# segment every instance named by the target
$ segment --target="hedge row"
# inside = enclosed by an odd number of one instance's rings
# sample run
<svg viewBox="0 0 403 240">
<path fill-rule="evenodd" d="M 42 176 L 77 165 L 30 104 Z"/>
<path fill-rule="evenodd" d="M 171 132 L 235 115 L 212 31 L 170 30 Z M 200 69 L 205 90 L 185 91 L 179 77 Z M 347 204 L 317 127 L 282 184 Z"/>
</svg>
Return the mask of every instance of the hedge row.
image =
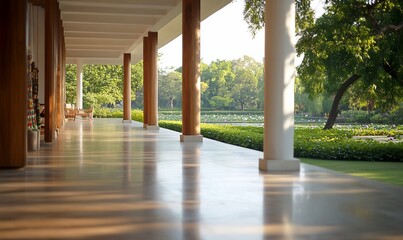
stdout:
<svg viewBox="0 0 403 240">
<path fill-rule="evenodd" d="M 353 136 L 378 135 L 386 135 L 398 138 L 402 133 L 401 128 L 395 129 L 382 128 L 376 129 L 372 127 L 365 129 L 360 128 L 323 130 L 319 128 L 304 127 L 298 128 L 295 129 L 294 153 L 295 157 L 300 157 L 324 159 L 351 160 L 378 161 L 403 161 L 403 142 L 397 143 L 392 142 L 382 143 L 372 140 L 359 140 L 353 139 Z M 263 128 L 250 126 L 238 126 L 205 124 L 201 124 L 201 133 L 204 137 L 231 144 L 261 151 L 263 150 Z M 122 110 L 104 109 L 95 112 L 94 117 L 123 118 Z M 181 132 L 182 126 L 181 121 L 171 121 L 166 120 L 158 122 L 161 127 Z M 141 110 L 132 110 L 132 120 L 143 122 L 143 114 Z"/>
<path fill-rule="evenodd" d="M 382 143 L 372 140 L 357 140 L 352 138 L 358 130 L 353 131 L 347 130 L 334 129 L 325 131 L 321 129 L 295 128 L 294 149 L 294 156 L 299 157 L 314 158 L 321 159 L 377 161 L 403 161 L 403 142 L 397 143 L 392 142 Z M 246 127 L 223 125 L 201 124 L 201 133 L 204 137 L 231 144 L 261 151 L 263 150 L 263 129 L 260 127 Z M 180 121 L 160 121 L 159 124 L 161 127 L 180 132 L 182 127 Z M 388 135 L 396 134 L 396 130 L 389 130 L 391 131 L 381 130 Z"/>
<path fill-rule="evenodd" d="M 99 109 L 96 109 L 93 114 L 93 117 L 96 118 L 123 118 L 123 110 L 114 108 L 115 109 L 109 108 L 103 108 Z M 142 122 L 143 120 L 143 114 L 142 110 L 134 109 L 136 110 L 132 110 L 132 119 L 136 121 Z"/>
</svg>

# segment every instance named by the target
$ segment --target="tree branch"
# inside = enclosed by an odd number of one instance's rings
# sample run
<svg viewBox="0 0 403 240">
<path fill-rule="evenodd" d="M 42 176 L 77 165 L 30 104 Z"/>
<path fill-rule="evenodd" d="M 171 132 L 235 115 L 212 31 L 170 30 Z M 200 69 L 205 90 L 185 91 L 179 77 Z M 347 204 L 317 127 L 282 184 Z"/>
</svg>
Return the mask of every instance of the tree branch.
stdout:
<svg viewBox="0 0 403 240">
<path fill-rule="evenodd" d="M 398 25 L 387 25 L 381 28 L 381 32 L 379 33 L 384 34 L 388 31 L 399 31 L 403 29 L 403 22 Z"/>
<path fill-rule="evenodd" d="M 400 79 L 399 79 L 397 71 L 390 65 L 388 61 L 384 60 L 383 67 L 386 72 L 390 75 L 392 79 L 396 81 L 399 85 L 403 86 L 403 81 Z"/>
</svg>

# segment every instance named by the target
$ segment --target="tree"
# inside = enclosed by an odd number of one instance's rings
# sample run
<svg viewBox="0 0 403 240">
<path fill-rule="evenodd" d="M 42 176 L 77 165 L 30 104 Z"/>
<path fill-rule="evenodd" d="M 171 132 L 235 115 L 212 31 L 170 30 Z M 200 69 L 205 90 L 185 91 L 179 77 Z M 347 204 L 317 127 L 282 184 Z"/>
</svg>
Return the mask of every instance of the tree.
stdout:
<svg viewBox="0 0 403 240">
<path fill-rule="evenodd" d="M 132 100 L 135 100 L 142 91 L 143 87 L 143 63 L 142 61 L 134 65 L 133 63 L 131 66 L 131 96 Z"/>
<path fill-rule="evenodd" d="M 76 77 L 76 73 L 77 69 L 76 65 L 71 64 L 67 64 L 66 67 L 66 103 L 72 104 L 76 104 L 76 88 L 77 84 Z"/>
<path fill-rule="evenodd" d="M 115 104 L 123 100 L 123 67 L 120 65 L 84 65 L 83 70 L 83 104 L 85 108 L 92 107 L 98 108 L 104 105 L 115 106 Z"/>
<path fill-rule="evenodd" d="M 123 68 L 119 65 L 84 65 L 83 74 L 83 93 L 84 107 L 100 107 L 104 105 L 113 106 L 123 100 Z M 76 100 L 76 85 L 77 81 L 76 76 L 76 65 L 70 64 L 66 64 L 66 102 L 75 104 Z M 142 62 L 131 66 L 131 71 L 132 101 L 136 98 L 137 94 L 142 88 L 143 73 L 142 66 Z"/>
<path fill-rule="evenodd" d="M 245 110 L 245 107 L 256 107 L 258 99 L 258 86 L 259 78 L 263 78 L 263 64 L 256 62 L 253 58 L 246 56 L 233 62 L 233 70 L 235 77 L 232 83 L 231 92 L 233 101 L 239 106 L 242 111 Z"/>
<path fill-rule="evenodd" d="M 388 110 L 402 100 L 403 86 L 403 66 L 402 61 L 403 41 L 401 32 L 403 28 L 403 7 L 400 0 L 326 0 L 325 13 L 315 21 L 313 10 L 309 7 L 309 0 L 298 0 L 297 5 L 297 30 L 300 37 L 296 46 L 297 53 L 304 56 L 302 63 L 297 69 L 298 73 L 307 92 L 311 95 L 316 95 L 325 92 L 329 95 L 334 95 L 333 103 L 325 129 L 332 128 L 337 116 L 342 98 L 346 92 L 362 91 L 362 89 L 375 88 L 375 96 L 384 110 Z M 250 20 L 251 29 L 259 29 L 262 25 L 255 24 L 253 14 L 263 15 L 263 12 L 254 13 L 245 9 L 245 18 Z M 245 0 L 252 4 L 264 4 L 264 0 Z M 362 88 L 351 88 L 352 84 L 356 84 L 360 79 Z"/>
<path fill-rule="evenodd" d="M 179 99 L 181 99 L 182 83 L 182 75 L 180 72 L 176 71 L 166 72 L 162 71 L 161 73 L 160 71 L 159 82 L 159 95 L 160 101 L 161 103 L 166 102 L 167 104 L 170 108 L 174 108 L 174 100 Z"/>
<path fill-rule="evenodd" d="M 233 70 L 231 61 L 223 60 L 216 60 L 207 65 L 203 63 L 201 65 L 201 82 L 205 88 L 201 97 L 202 103 L 204 107 L 225 108 L 229 107 L 231 103 L 226 100 L 231 99 L 230 85 L 235 76 Z M 220 100 L 227 99 L 223 102 Z M 220 97 L 218 98 L 212 99 L 215 97 Z"/>
</svg>

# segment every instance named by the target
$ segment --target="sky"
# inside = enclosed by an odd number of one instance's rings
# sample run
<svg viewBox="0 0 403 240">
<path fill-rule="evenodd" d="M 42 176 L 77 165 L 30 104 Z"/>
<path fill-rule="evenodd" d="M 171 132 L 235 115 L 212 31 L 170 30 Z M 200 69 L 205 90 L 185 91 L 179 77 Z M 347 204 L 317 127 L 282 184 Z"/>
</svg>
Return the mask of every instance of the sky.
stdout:
<svg viewBox="0 0 403 240">
<path fill-rule="evenodd" d="M 243 19 L 243 13 L 242 15 L 244 0 L 236 0 L 231 3 L 206 19 L 201 24 L 201 58 L 203 62 L 209 64 L 210 62 L 218 59 L 223 60 L 232 60 L 240 58 L 246 55 L 253 57 L 256 60 L 262 62 L 264 55 L 264 31 L 259 32 L 254 39 L 249 31 L 246 23 Z M 161 68 L 178 67 L 182 65 L 182 36 L 180 36 L 159 50 L 162 55 L 159 63 Z"/>
<path fill-rule="evenodd" d="M 226 6 L 212 15 L 201 23 L 201 58 L 203 62 L 208 64 L 217 59 L 224 60 L 232 60 L 241 58 L 245 55 L 252 57 L 257 61 L 263 62 L 264 54 L 264 29 L 258 32 L 254 38 L 248 29 L 248 25 L 243 18 L 243 14 L 244 0 L 235 0 Z M 182 36 L 180 36 L 159 50 L 162 55 L 159 64 L 160 68 L 180 67 L 182 64 Z M 313 0 L 311 3 L 312 8 L 315 9 L 316 17 L 320 16 L 323 12 L 322 5 L 323 0 Z M 297 58 L 296 63 L 301 62 L 302 58 Z"/>
</svg>

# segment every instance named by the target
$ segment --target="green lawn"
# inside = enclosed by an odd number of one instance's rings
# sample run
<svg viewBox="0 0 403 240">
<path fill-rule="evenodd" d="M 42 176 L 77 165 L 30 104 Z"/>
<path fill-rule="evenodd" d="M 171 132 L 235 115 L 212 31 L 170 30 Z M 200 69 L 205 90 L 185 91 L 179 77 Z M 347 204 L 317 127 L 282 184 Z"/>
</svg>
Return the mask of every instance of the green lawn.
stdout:
<svg viewBox="0 0 403 240">
<path fill-rule="evenodd" d="M 352 175 L 395 185 L 403 186 L 403 162 L 378 162 L 356 161 L 350 161 L 322 160 L 301 158 L 302 162 L 317 166 Z"/>
</svg>

